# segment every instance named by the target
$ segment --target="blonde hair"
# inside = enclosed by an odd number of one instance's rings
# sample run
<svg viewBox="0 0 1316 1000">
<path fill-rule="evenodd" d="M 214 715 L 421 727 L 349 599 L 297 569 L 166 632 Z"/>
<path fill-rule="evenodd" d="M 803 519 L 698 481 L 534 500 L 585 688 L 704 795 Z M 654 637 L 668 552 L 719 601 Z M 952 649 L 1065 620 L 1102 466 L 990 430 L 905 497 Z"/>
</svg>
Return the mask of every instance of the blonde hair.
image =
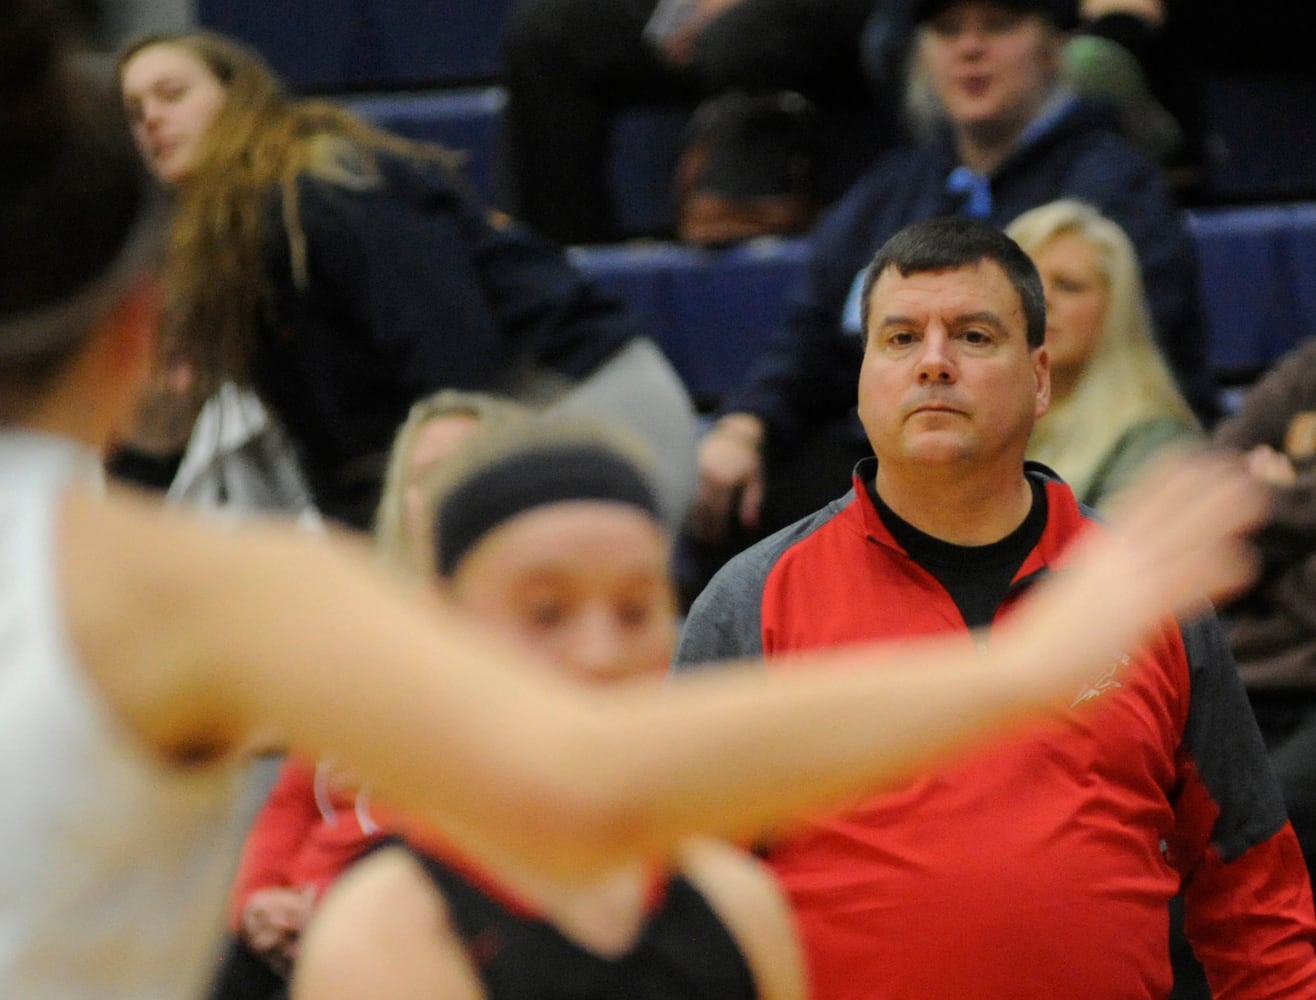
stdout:
<svg viewBox="0 0 1316 1000">
<path fill-rule="evenodd" d="M 425 484 L 434 477 L 435 468 L 414 469 L 412 460 L 415 444 L 423 429 L 436 419 L 456 415 L 470 416 L 478 420 L 480 436 L 528 421 L 531 411 L 516 401 L 486 393 L 445 388 L 416 402 L 394 437 L 385 474 L 381 499 L 376 512 L 374 534 L 376 551 L 386 566 L 413 580 L 427 580 L 432 574 L 432 546 L 429 539 L 432 504 L 425 503 L 426 516 L 421 538 L 406 513 L 407 495 L 412 488 L 426 493 Z"/>
<path fill-rule="evenodd" d="M 278 191 L 295 282 L 301 285 L 307 280 L 305 236 L 298 213 L 297 182 L 306 173 L 350 188 L 370 188 L 380 183 L 374 154 L 382 149 L 423 157 L 455 170 L 460 158 L 440 147 L 410 142 L 374 127 L 328 101 L 292 99 L 267 63 L 250 48 L 213 31 L 145 35 L 126 46 L 116 59 L 116 76 L 121 87 L 124 68 L 135 55 L 154 46 L 176 46 L 198 59 L 224 88 L 227 98 L 198 148 L 196 166 L 178 186 L 165 278 L 167 332 L 180 339 L 202 378 L 216 385 L 225 378 L 245 383 L 253 335 L 261 322 L 273 319 L 273 290 L 266 272 L 267 217 L 273 192 Z"/>
<path fill-rule="evenodd" d="M 1156 345 L 1136 252 L 1124 229 L 1084 202 L 1064 198 L 1023 213 L 1005 231 L 1029 254 L 1035 254 L 1057 236 L 1073 233 L 1084 239 L 1095 250 L 1108 296 L 1097 344 L 1071 395 L 1063 400 L 1053 400 L 1050 411 L 1036 423 L 1026 455 L 1055 469 L 1083 497 L 1106 456 L 1131 427 L 1154 418 L 1171 418 L 1194 430 L 1201 429 Z"/>
</svg>

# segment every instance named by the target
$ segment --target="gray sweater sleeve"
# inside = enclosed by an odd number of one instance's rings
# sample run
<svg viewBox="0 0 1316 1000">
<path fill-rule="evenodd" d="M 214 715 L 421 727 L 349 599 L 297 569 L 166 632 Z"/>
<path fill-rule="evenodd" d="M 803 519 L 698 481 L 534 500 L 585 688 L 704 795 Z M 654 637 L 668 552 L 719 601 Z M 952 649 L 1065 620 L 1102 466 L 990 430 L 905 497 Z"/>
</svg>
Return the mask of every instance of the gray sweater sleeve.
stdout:
<svg viewBox="0 0 1316 1000">
<path fill-rule="evenodd" d="M 733 558 L 719 570 L 693 604 L 684 625 L 672 668 L 678 672 L 721 660 L 762 657 L 765 653 L 763 642 L 762 598 L 769 575 L 787 550 L 826 523 L 843 507 L 854 499 L 853 490 L 838 500 L 753 545 Z"/>
</svg>

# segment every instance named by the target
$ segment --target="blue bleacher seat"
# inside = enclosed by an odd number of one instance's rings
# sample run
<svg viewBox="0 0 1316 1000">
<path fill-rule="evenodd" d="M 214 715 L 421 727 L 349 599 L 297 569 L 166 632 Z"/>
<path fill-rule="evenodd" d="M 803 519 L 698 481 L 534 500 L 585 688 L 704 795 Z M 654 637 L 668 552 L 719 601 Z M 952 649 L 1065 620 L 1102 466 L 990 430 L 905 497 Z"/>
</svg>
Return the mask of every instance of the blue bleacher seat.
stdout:
<svg viewBox="0 0 1316 1000">
<path fill-rule="evenodd" d="M 770 334 L 782 324 L 784 309 L 783 292 L 800 272 L 808 252 L 808 240 L 765 238 L 718 251 L 664 243 L 572 248 L 572 259 L 595 278 L 601 287 L 627 301 L 634 308 L 681 375 L 699 406 L 710 409 L 725 392 L 742 380 Z"/>
<path fill-rule="evenodd" d="M 1197 210 L 1187 215 L 1201 265 L 1201 282 L 1210 337 L 1211 364 L 1224 381 L 1247 381 L 1316 329 L 1316 293 L 1311 289 L 1316 275 L 1316 204 Z"/>
<path fill-rule="evenodd" d="M 505 101 L 505 91 L 495 86 L 409 92 L 375 93 L 342 97 L 344 106 L 389 130 L 410 138 L 438 143 L 466 153 L 466 175 L 486 202 L 495 200 L 495 160 L 498 155 L 500 119 Z M 634 235 L 670 232 L 673 228 L 672 180 L 690 108 L 657 106 L 629 111 L 620 116 L 614 131 L 608 178 L 616 197 L 619 225 L 624 233 Z"/>
<path fill-rule="evenodd" d="M 201 25 L 244 40 L 263 54 L 294 90 L 325 91 L 487 83 L 497 80 L 500 65 L 499 46 L 502 24 L 512 0 L 197 0 L 197 19 Z"/>
</svg>

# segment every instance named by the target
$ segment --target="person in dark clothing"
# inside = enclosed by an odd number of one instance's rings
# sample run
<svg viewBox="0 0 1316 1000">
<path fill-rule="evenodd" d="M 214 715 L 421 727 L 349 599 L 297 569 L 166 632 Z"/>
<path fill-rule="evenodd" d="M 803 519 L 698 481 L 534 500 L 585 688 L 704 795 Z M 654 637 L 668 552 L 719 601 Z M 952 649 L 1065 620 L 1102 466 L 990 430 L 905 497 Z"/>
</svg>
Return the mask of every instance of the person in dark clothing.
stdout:
<svg viewBox="0 0 1316 1000">
<path fill-rule="evenodd" d="M 531 402 L 580 407 L 620 421 L 645 437 L 662 463 L 664 504 L 673 523 L 679 522 L 692 491 L 695 412 L 678 376 L 622 303 L 602 295 L 555 245 L 473 201 L 447 154 L 377 131 L 332 104 L 291 100 L 257 54 L 221 36 L 203 33 L 140 39 L 126 48 L 118 62 L 120 86 L 143 158 L 175 195 L 176 213 L 169 256 L 167 319 L 181 356 L 190 359 L 200 395 L 225 378 L 253 386 L 296 444 L 318 508 L 329 518 L 364 530 L 376 506 L 388 445 L 412 402 L 442 387 L 498 392 Z"/>
<path fill-rule="evenodd" d="M 510 13 L 504 32 L 503 79 L 507 91 L 500 170 L 501 206 L 551 237 L 564 242 L 606 242 L 622 237 L 608 175 L 611 128 L 620 112 L 643 105 L 695 105 L 706 96 L 738 91 L 754 94 L 794 90 L 817 108 L 825 139 L 823 198 L 835 199 L 861 171 L 881 140 L 880 111 L 861 65 L 859 38 L 876 0 L 687 0 L 522 0 Z M 682 19 L 659 39 L 646 29 L 670 10 Z"/>
<path fill-rule="evenodd" d="M 690 522 L 695 561 L 705 573 L 751 539 L 817 508 L 845 484 L 850 468 L 869 448 L 854 412 L 854 382 L 863 343 L 857 306 L 861 280 L 874 250 L 902 226 L 930 216 L 961 213 L 1003 227 L 1024 211 L 1061 197 L 1083 200 L 1123 227 L 1137 250 L 1159 344 L 1191 405 L 1209 422 L 1215 403 L 1193 244 L 1160 168 L 1123 138 L 1114 108 L 1078 99 L 1059 82 L 1062 37 L 1052 5 L 1042 0 L 960 0 L 916 4 L 919 49 L 910 80 L 933 97 L 945 121 L 927 141 L 884 154 L 817 227 L 805 273 L 791 292 L 787 324 L 776 334 L 741 388 L 731 394 L 700 448 L 700 483 Z"/>
<path fill-rule="evenodd" d="M 1296 829 L 1310 868 L 1316 861 L 1316 679 L 1316 339 L 1310 339 L 1291 351 L 1250 389 L 1239 409 L 1219 424 L 1213 439 L 1219 444 L 1246 452 L 1254 475 L 1274 489 L 1271 523 L 1258 535 L 1263 571 L 1255 586 L 1225 610 L 1229 639 L 1268 745 Z"/>
</svg>

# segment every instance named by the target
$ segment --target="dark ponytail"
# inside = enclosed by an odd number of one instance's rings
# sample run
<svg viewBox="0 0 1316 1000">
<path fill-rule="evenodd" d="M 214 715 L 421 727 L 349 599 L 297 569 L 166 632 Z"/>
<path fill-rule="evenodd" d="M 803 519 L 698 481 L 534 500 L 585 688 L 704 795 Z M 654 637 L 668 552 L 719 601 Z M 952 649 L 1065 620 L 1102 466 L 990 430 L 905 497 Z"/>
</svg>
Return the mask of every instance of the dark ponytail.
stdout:
<svg viewBox="0 0 1316 1000">
<path fill-rule="evenodd" d="M 6 396 L 58 368 L 77 348 L 155 253 L 159 227 L 152 184 L 142 166 L 108 74 L 85 57 L 74 55 L 54 6 L 36 0 L 7 0 L 0 4 L 0 369 Z"/>
</svg>

